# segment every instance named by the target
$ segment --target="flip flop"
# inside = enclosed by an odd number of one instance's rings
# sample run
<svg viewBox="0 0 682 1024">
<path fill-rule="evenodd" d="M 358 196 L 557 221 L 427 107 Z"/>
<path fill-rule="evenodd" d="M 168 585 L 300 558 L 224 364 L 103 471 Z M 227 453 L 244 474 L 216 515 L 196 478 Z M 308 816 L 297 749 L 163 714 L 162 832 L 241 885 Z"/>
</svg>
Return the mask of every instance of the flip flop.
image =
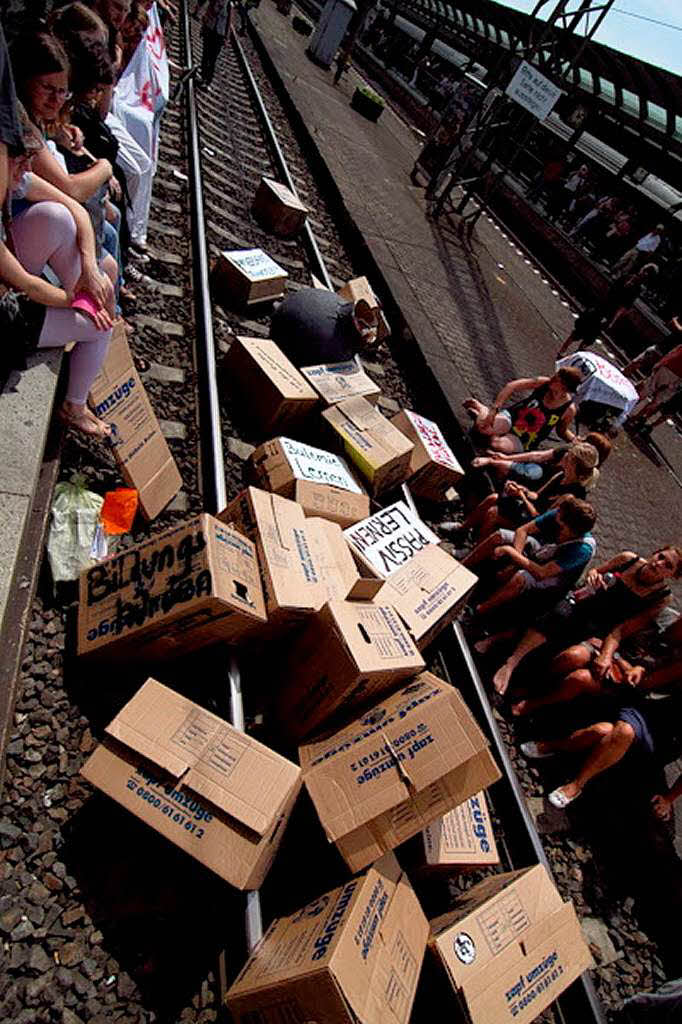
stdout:
<svg viewBox="0 0 682 1024">
<path fill-rule="evenodd" d="M 572 797 L 567 796 L 561 787 L 560 787 L 549 793 L 548 798 L 549 802 L 555 807 L 559 809 L 564 809 L 576 799 L 579 793 Z"/>
<path fill-rule="evenodd" d="M 544 752 L 540 752 L 537 742 L 533 741 L 527 741 L 520 744 L 520 749 L 526 758 L 531 759 L 544 759 L 556 756 L 556 752 L 552 751 Z"/>
</svg>

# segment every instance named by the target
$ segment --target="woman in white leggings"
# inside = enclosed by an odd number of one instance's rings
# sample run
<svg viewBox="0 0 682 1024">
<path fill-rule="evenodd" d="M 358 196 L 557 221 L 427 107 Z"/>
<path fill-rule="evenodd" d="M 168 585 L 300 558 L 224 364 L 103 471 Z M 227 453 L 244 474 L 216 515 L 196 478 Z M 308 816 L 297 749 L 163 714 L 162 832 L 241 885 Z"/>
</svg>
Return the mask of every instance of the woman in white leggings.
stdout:
<svg viewBox="0 0 682 1024">
<path fill-rule="evenodd" d="M 39 348 L 57 347 L 76 342 L 71 353 L 66 399 L 59 412 L 60 419 L 69 426 L 98 439 L 110 436 L 110 426 L 94 415 L 87 405 L 88 392 L 104 360 L 110 340 L 114 313 L 113 287 L 108 277 L 100 272 L 97 265 L 93 232 L 89 218 L 83 207 L 40 178 L 25 172 L 31 158 L 19 157 L 10 160 L 10 188 L 18 189 L 22 202 L 21 212 L 9 223 L 13 255 L 5 243 L 0 243 L 0 279 L 47 309 L 37 342 Z M 75 294 L 85 292 L 94 302 L 92 317 L 70 308 Z M 39 277 L 47 265 L 61 282 L 61 288 L 54 287 Z"/>
</svg>

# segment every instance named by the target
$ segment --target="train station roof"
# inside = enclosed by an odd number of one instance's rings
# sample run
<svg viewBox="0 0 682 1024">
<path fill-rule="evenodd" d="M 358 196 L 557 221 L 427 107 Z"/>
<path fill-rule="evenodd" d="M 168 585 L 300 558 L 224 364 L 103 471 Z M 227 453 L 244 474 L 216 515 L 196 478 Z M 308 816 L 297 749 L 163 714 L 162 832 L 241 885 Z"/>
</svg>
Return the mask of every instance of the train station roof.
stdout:
<svg viewBox="0 0 682 1024">
<path fill-rule="evenodd" d="M 671 183 L 682 180 L 682 77 L 592 40 L 563 86 L 573 97 L 585 103 L 590 115 L 586 124 L 606 143 L 657 176 Z M 498 64 L 505 51 L 520 54 L 538 35 L 538 29 L 543 23 L 526 14 L 501 5 L 493 0 L 388 0 L 403 16 L 426 29 L 436 29 L 438 36 L 490 71 Z M 582 35 L 559 30 L 558 52 L 568 62 L 572 61 L 583 41 Z"/>
</svg>

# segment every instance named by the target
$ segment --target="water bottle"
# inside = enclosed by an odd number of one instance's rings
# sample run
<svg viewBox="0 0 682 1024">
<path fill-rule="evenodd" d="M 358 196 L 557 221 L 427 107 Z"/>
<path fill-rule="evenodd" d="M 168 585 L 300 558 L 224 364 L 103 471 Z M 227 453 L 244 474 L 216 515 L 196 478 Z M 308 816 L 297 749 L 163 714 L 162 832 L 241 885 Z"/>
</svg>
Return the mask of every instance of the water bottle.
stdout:
<svg viewBox="0 0 682 1024">
<path fill-rule="evenodd" d="M 577 602 L 593 596 L 601 589 L 608 589 L 616 582 L 616 575 L 611 572 L 605 572 L 602 576 L 603 585 L 586 584 L 573 592 L 573 600 Z"/>
</svg>

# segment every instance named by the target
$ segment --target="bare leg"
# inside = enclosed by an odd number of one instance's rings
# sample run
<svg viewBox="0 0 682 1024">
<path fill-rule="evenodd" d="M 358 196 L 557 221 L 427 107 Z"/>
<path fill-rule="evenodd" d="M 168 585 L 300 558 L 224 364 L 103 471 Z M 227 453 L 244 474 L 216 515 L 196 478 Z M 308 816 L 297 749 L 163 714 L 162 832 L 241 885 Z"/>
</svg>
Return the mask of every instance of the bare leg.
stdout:
<svg viewBox="0 0 682 1024">
<path fill-rule="evenodd" d="M 497 531 L 478 543 L 466 557 L 462 563 L 469 568 L 493 556 L 495 548 L 501 545 L 502 539 Z"/>
<path fill-rule="evenodd" d="M 481 616 L 485 616 L 496 610 L 505 604 L 519 596 L 523 592 L 524 586 L 524 579 L 520 573 L 516 572 L 506 583 L 492 594 L 490 598 L 478 605 L 475 610 L 476 614 Z"/>
<path fill-rule="evenodd" d="M 494 645 L 504 640 L 512 638 L 517 630 L 511 629 L 493 635 L 475 643 L 474 648 L 476 652 L 482 655 L 486 654 Z"/>
<path fill-rule="evenodd" d="M 462 530 L 475 529 L 477 528 L 488 510 L 492 506 L 497 504 L 497 494 L 491 494 L 482 500 L 465 518 L 462 524 Z"/>
<path fill-rule="evenodd" d="M 478 539 L 482 540 L 488 537 L 499 528 L 507 525 L 506 521 L 501 518 L 496 505 L 491 508 L 481 523 L 477 532 Z"/>
<path fill-rule="evenodd" d="M 575 779 L 560 787 L 565 796 L 571 799 L 580 794 L 587 782 L 622 759 L 634 742 L 635 736 L 632 726 L 624 722 L 618 721 L 609 732 L 604 734 L 597 744 L 593 746 Z M 599 723 L 603 726 L 608 723 Z"/>
<path fill-rule="evenodd" d="M 505 431 L 494 431 L 495 435 L 491 442 L 491 447 L 494 452 L 500 452 L 506 454 L 516 454 L 522 451 L 522 444 L 520 440 L 516 435 L 509 432 L 509 425 L 508 420 L 504 417 L 505 427 Z"/>
<path fill-rule="evenodd" d="M 589 669 L 579 669 L 566 676 L 560 684 L 541 696 L 521 700 L 512 705 L 512 712 L 516 717 L 531 714 L 542 708 L 558 703 L 565 702 L 585 693 L 601 693 L 601 685 L 594 680 Z"/>
<path fill-rule="evenodd" d="M 592 650 L 584 644 L 577 644 L 568 648 L 553 658 L 549 666 L 549 671 L 552 676 L 565 676 L 578 669 L 584 668 L 590 664 L 593 656 Z"/>
<path fill-rule="evenodd" d="M 519 664 L 526 655 L 546 643 L 546 637 L 541 633 L 535 630 L 528 630 L 516 647 L 493 677 L 493 684 L 497 693 L 504 694 L 508 687 L 511 676 Z"/>
<path fill-rule="evenodd" d="M 570 347 L 576 340 L 573 331 L 562 343 L 558 349 L 556 353 L 555 359 L 557 360 L 562 357 L 565 352 L 567 352 Z"/>
<path fill-rule="evenodd" d="M 571 733 L 568 737 L 545 741 L 537 741 L 536 745 L 540 753 L 578 753 L 593 749 L 597 745 L 606 737 L 610 735 L 614 727 L 611 722 L 599 722 Z"/>
</svg>

